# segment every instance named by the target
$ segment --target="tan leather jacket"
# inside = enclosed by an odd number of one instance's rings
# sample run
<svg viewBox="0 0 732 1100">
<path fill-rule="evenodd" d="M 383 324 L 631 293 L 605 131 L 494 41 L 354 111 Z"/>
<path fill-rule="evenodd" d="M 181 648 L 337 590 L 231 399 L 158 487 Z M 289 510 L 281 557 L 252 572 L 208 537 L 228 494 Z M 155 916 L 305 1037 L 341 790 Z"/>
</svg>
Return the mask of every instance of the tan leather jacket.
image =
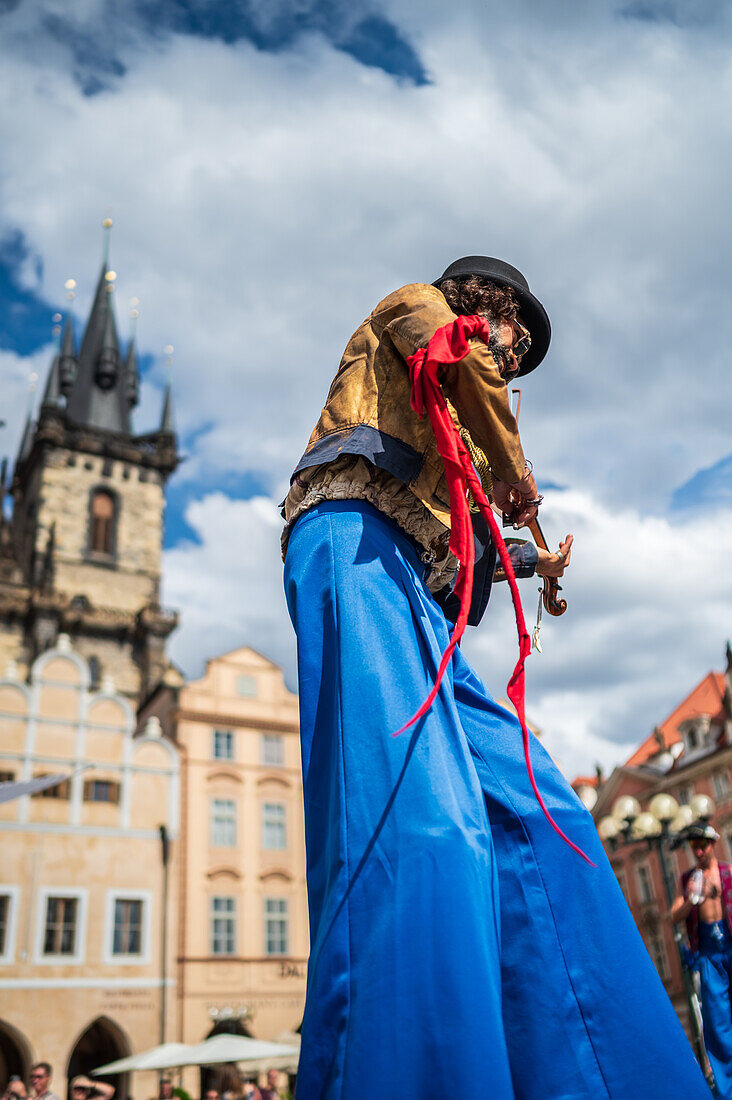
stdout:
<svg viewBox="0 0 732 1100">
<path fill-rule="evenodd" d="M 388 295 L 359 327 L 347 345 L 324 408 L 294 475 L 306 468 L 330 462 L 344 453 L 360 454 L 402 481 L 434 516 L 450 528 L 449 495 L 443 466 L 428 418 L 419 419 L 410 404 L 410 375 L 405 359 L 429 342 L 435 331 L 456 318 L 441 292 L 431 285 L 411 284 Z M 507 389 L 489 349 L 479 340 L 474 340 L 470 354 L 458 364 L 445 368 L 442 388 L 474 442 L 485 452 L 494 475 L 509 483 L 518 482 L 524 474 L 525 462 L 515 421 L 510 409 Z"/>
</svg>

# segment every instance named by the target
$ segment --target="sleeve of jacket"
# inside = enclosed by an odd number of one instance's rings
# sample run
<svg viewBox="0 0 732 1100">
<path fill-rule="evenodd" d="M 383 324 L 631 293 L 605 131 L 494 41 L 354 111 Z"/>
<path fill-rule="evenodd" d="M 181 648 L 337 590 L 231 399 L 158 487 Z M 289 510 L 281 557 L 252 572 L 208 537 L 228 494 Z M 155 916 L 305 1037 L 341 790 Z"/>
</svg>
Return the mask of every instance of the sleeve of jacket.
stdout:
<svg viewBox="0 0 732 1100">
<path fill-rule="evenodd" d="M 478 339 L 471 342 L 471 352 L 459 363 L 446 367 L 442 381 L 446 393 L 472 438 L 485 453 L 495 474 L 499 479 L 511 483 L 519 481 L 524 473 L 525 461 L 515 419 L 510 410 L 508 392 L 489 349 Z M 412 295 L 408 309 L 389 322 L 384 330 L 401 356 L 405 359 L 421 347 L 425 347 L 438 329 L 456 319 L 439 291 L 431 287 L 420 287 L 421 293 Z"/>
</svg>

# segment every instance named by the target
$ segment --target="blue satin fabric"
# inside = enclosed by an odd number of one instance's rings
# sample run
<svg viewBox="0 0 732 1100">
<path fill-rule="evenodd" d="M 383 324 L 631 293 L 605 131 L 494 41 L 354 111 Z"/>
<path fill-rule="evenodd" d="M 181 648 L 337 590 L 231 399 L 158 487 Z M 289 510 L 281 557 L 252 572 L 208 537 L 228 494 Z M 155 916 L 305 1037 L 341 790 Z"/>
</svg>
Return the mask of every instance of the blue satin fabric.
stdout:
<svg viewBox="0 0 732 1100">
<path fill-rule="evenodd" d="M 732 984 L 732 940 L 725 920 L 713 923 L 699 922 L 699 952 L 697 966 L 700 977 L 704 1041 L 714 1075 L 718 1096 L 723 1100 L 732 1100 L 732 1000 L 730 991 Z"/>
<path fill-rule="evenodd" d="M 709 1100 L 708 1088 L 622 897 L 589 815 L 536 740 L 532 748 L 538 782 L 555 820 L 599 863 L 592 870 L 560 840 L 543 817 L 527 782 L 517 721 L 494 701 L 458 651 L 433 709 L 413 730 L 391 737 L 427 695 L 448 636 L 447 622 L 425 587 L 415 548 L 396 526 L 366 503 L 350 501 L 324 503 L 299 518 L 290 537 L 284 578 L 289 609 L 297 634 L 311 943 L 297 1100 L 365 1100 L 374 1095 L 414 1100 L 458 1093 L 462 1100 L 581 1100 L 607 1097 L 613 1100 Z"/>
</svg>

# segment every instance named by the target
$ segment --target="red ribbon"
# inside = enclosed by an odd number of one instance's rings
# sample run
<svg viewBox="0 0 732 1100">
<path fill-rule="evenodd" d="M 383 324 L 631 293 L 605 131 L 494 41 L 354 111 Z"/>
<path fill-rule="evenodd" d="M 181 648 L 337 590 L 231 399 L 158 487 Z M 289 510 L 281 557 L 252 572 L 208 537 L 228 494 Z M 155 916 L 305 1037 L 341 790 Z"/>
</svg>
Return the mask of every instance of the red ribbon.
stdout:
<svg viewBox="0 0 732 1100">
<path fill-rule="evenodd" d="M 488 525 L 509 585 L 515 613 L 519 644 L 519 657 L 507 687 L 508 698 L 513 702 L 521 726 L 525 761 L 532 790 L 547 820 L 567 844 L 591 865 L 595 866 L 583 851 L 567 837 L 549 813 L 535 780 L 530 754 L 530 739 L 525 717 L 525 660 L 532 650 L 511 559 L 492 509 L 470 457 L 451 416 L 441 389 L 438 374 L 441 367 L 459 362 L 470 353 L 470 338 L 480 337 L 487 346 L 490 332 L 488 322 L 480 316 L 460 316 L 436 331 L 426 348 L 420 349 L 407 359 L 412 382 L 411 405 L 420 418 L 427 412 L 444 465 L 450 496 L 451 525 L 450 548 L 460 564 L 454 590 L 460 602 L 459 613 L 447 647 L 443 653 L 434 684 L 427 697 L 413 716 L 394 736 L 398 736 L 426 714 L 437 696 L 444 674 L 467 624 L 472 594 L 475 553 L 473 530 L 467 496 L 468 488 Z"/>
</svg>

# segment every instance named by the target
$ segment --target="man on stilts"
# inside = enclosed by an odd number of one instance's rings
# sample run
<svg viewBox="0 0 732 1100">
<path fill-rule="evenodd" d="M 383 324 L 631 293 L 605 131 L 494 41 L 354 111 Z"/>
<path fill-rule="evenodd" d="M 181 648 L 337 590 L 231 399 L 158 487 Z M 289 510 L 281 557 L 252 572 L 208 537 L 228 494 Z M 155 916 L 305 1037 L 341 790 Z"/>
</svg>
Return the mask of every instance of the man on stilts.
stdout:
<svg viewBox="0 0 732 1100">
<path fill-rule="evenodd" d="M 696 865 L 681 876 L 678 894 L 672 906 L 671 917 L 674 922 L 685 921 L 689 942 L 700 978 L 704 1043 L 714 1076 L 717 1095 L 723 1100 L 732 1100 L 732 866 L 718 860 L 713 847 L 720 836 L 710 824 L 698 823 L 688 827 L 681 836 L 687 839 Z"/>
<path fill-rule="evenodd" d="M 541 500 L 508 403 L 507 384 L 539 366 L 551 340 L 548 316 L 519 271 L 503 261 L 475 255 L 455 262 L 434 285 L 412 284 L 387 296 L 353 334 L 284 505 L 285 589 L 297 635 L 311 943 L 298 1089 L 299 1100 L 386 1097 L 400 1067 L 394 1100 L 452 1095 L 459 1070 L 461 1098 L 662 1100 L 707 1098 L 709 1092 L 620 892 L 589 815 L 542 748 L 527 732 L 523 715 L 523 663 L 530 647 L 514 576 L 561 575 L 569 560 L 571 537 L 554 554 L 523 544 L 505 548 L 487 497 L 521 526 L 535 517 Z M 509 688 L 519 719 L 495 703 L 456 646 L 466 625 L 481 621 L 496 568 L 496 555 L 513 594 L 520 654 Z M 475 466 L 484 459 L 489 472 L 482 483 Z"/>
</svg>

